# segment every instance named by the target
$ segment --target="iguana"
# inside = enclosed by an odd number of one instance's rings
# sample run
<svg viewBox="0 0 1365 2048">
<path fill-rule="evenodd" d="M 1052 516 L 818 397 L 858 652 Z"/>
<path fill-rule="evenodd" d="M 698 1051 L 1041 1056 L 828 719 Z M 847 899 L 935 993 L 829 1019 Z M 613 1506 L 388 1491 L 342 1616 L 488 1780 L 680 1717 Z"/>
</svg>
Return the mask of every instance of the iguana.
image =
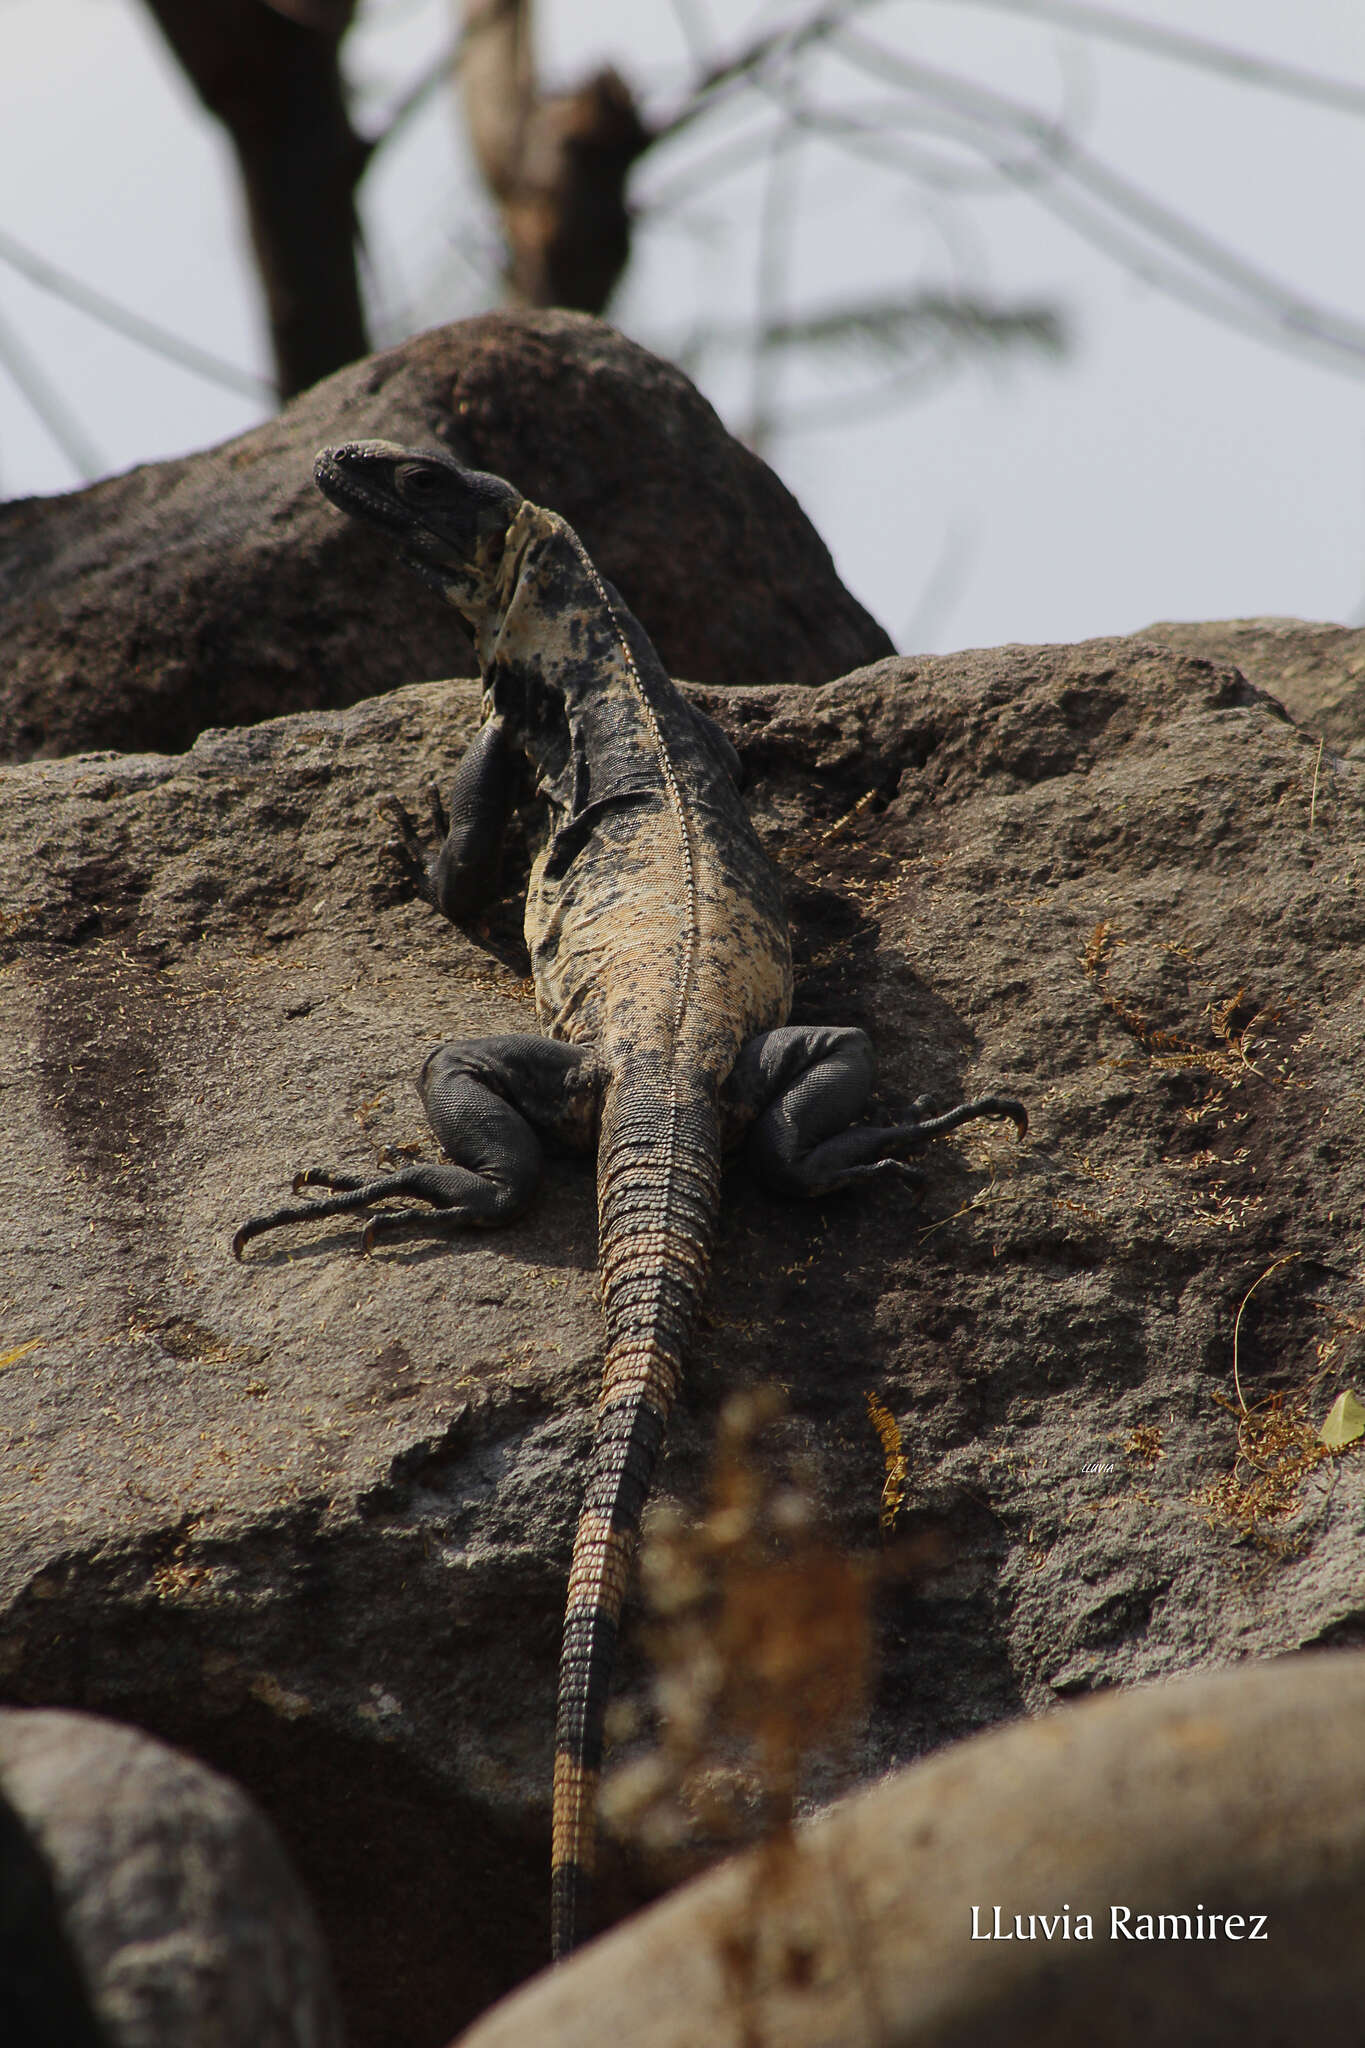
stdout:
<svg viewBox="0 0 1365 2048">
<path fill-rule="evenodd" d="M 294 1181 L 334 1192 L 251 1219 L 236 1233 L 234 1252 L 263 1231 L 408 1195 L 432 1206 L 426 1226 L 438 1235 L 511 1221 L 529 1203 L 541 1172 L 540 1132 L 596 1153 L 605 1361 L 585 1493 L 573 1546 L 559 1677 L 553 1804 L 552 1949 L 560 1958 L 583 1937 L 607 1692 L 636 1534 L 708 1270 L 724 1148 L 743 1139 L 755 1175 L 782 1194 L 819 1195 L 886 1174 L 915 1175 L 901 1156 L 974 1117 L 1027 1118 L 1019 1102 L 993 1095 L 889 1125 L 860 1124 L 875 1077 L 870 1042 L 860 1029 L 787 1026 L 792 989 L 790 937 L 779 884 L 737 790 L 738 757 L 724 733 L 676 690 L 642 629 L 562 518 L 525 500 L 510 484 L 450 459 L 373 440 L 322 451 L 314 479 L 335 505 L 379 527 L 418 576 L 443 593 L 471 629 L 484 684 L 482 725 L 455 772 L 448 815 L 429 792 L 440 844 L 430 859 L 411 817 L 395 802 L 399 852 L 423 897 L 457 923 L 496 895 L 502 836 L 527 763 L 549 820 L 531 871 L 524 918 L 542 1036 L 514 1034 L 442 1046 L 427 1059 L 418 1088 L 446 1164 L 413 1164 L 375 1178 L 310 1170 Z M 380 1212 L 367 1223 L 363 1248 L 411 1223 L 411 1213 Z"/>
</svg>

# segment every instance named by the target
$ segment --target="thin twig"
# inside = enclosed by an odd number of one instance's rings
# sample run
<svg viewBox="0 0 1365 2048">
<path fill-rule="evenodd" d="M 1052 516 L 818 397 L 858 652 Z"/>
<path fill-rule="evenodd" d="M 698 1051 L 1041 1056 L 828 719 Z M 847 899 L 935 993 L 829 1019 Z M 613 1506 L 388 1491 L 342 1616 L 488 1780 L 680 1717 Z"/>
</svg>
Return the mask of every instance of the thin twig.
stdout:
<svg viewBox="0 0 1365 2048">
<path fill-rule="evenodd" d="M 771 340 L 780 325 L 789 265 L 796 145 L 802 137 L 794 122 L 783 120 L 773 135 L 760 211 L 749 431 L 746 437 L 751 448 L 760 456 L 768 454 L 774 416 L 778 357 Z"/>
<path fill-rule="evenodd" d="M 1249 1412 L 1241 1390 L 1239 1367 L 1239 1347 L 1240 1329 L 1244 1312 L 1251 1297 L 1263 1282 L 1284 1266 L 1296 1260 L 1300 1254 L 1292 1251 L 1275 1262 L 1263 1272 L 1247 1291 L 1239 1307 L 1234 1326 L 1233 1349 L 1233 1368 L 1234 1384 L 1240 1409 L 1244 1415 Z"/>
<path fill-rule="evenodd" d="M 1325 740 L 1325 735 L 1320 738 L 1316 756 L 1310 804 L 1309 831 L 1314 829 L 1320 767 L 1321 763 Z"/>
<path fill-rule="evenodd" d="M 882 83 L 895 78 L 942 113 L 958 116 L 967 126 L 966 143 L 992 155 L 988 139 L 1002 131 L 1033 137 L 1043 150 L 1053 147 L 1058 181 L 1035 188 L 1035 196 L 1112 255 L 1118 245 L 1111 224 L 1105 224 L 1106 244 L 1064 187 L 1072 183 L 1092 205 L 1109 209 L 1119 220 L 1261 309 L 1282 347 L 1308 345 L 1348 359 L 1337 366 L 1365 373 L 1365 326 L 1287 290 L 1275 278 L 1100 161 L 1028 107 L 941 68 L 910 60 L 858 31 L 841 26 L 829 33 L 841 56 Z M 1168 270 L 1160 276 L 1150 251 L 1143 266 L 1148 277 L 1167 288 L 1190 294 L 1193 283 Z"/>
<path fill-rule="evenodd" d="M 59 394 L 48 381 L 40 367 L 7 322 L 0 320 L 0 362 L 82 482 L 90 482 L 105 466 L 98 452 Z"/>
<path fill-rule="evenodd" d="M 406 128 L 434 94 L 450 80 L 459 65 L 471 34 L 480 24 L 466 25 L 400 96 L 380 123 L 376 133 L 366 141 L 366 171 L 379 151 L 386 147 Z"/>
<path fill-rule="evenodd" d="M 4 231 L 0 231 L 0 261 L 8 264 L 34 283 L 142 346 L 223 387 L 274 404 L 276 395 L 273 384 L 267 379 L 245 371 L 131 311 L 32 252 Z"/>
<path fill-rule="evenodd" d="M 1365 115 L 1365 85 L 1356 85 L 1242 51 L 1230 49 L 1208 39 L 1072 0 L 976 0 L 976 4 L 1035 16 L 1232 78 L 1240 83 L 1313 102 L 1349 115 Z"/>
</svg>

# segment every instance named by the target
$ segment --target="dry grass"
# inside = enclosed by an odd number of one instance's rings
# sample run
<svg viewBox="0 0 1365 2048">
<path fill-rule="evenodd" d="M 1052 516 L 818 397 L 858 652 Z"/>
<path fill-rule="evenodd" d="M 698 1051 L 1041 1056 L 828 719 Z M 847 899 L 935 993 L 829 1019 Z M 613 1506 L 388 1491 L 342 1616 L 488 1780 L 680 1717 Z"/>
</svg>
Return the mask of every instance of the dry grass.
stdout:
<svg viewBox="0 0 1365 2048">
<path fill-rule="evenodd" d="M 733 1398 L 722 1413 L 708 1512 L 693 1529 L 661 1504 L 649 1516 L 641 1558 L 644 1590 L 654 1617 L 651 1645 L 659 1736 L 653 1753 L 612 1773 L 602 1788 L 601 1812 L 606 1823 L 633 1835 L 678 1877 L 717 1849 L 759 1837 L 744 1895 L 710 1930 L 740 2048 L 773 2048 L 762 2018 L 763 1997 L 774 1982 L 798 1991 L 837 1970 L 858 1971 L 857 1913 L 848 1900 L 847 1928 L 786 1909 L 799 1901 L 804 1861 L 791 1823 L 806 1762 L 841 1746 L 864 1709 L 871 1653 L 870 1591 L 877 1563 L 844 1555 L 822 1529 L 809 1473 L 780 1469 L 759 1441 L 786 1405 L 775 1388 Z M 888 1481 L 900 1433 L 886 1410 Z"/>
<path fill-rule="evenodd" d="M 1194 1494 L 1193 1501 L 1201 1508 L 1210 1527 L 1230 1531 L 1237 1539 L 1255 1539 L 1280 1552 L 1286 1547 L 1282 1529 L 1301 1509 L 1305 1481 L 1314 1471 L 1356 1451 L 1362 1439 L 1341 1446 L 1324 1444 L 1312 1410 L 1323 1381 L 1331 1375 L 1336 1344 L 1329 1339 L 1316 1345 L 1319 1367 L 1305 1387 L 1291 1393 L 1277 1392 L 1249 1406 L 1242 1388 L 1240 1346 L 1243 1319 L 1253 1294 L 1274 1275 L 1295 1262 L 1299 1255 L 1290 1252 L 1269 1265 L 1243 1294 L 1234 1322 L 1232 1370 L 1235 1400 L 1215 1395 L 1219 1405 L 1235 1418 L 1237 1450 L 1232 1470 Z M 1353 1327 L 1355 1318 L 1338 1319 L 1343 1327 Z"/>
<path fill-rule="evenodd" d="M 1258 1038 L 1257 1027 L 1265 1028 L 1276 1021 L 1282 1012 L 1272 1007 L 1258 1007 L 1245 1016 L 1245 990 L 1241 987 L 1231 997 L 1210 1002 L 1203 1007 L 1212 1044 L 1196 1045 L 1189 1037 L 1155 1025 L 1114 990 L 1110 978 L 1112 956 L 1125 942 L 1107 921 L 1096 925 L 1081 956 L 1083 969 L 1104 1006 L 1122 1028 L 1141 1045 L 1153 1067 L 1163 1071 L 1191 1070 L 1208 1073 L 1235 1088 L 1249 1077 L 1285 1086 L 1286 1073 L 1256 1064 L 1251 1055 Z M 1189 959 L 1188 950 L 1172 945 L 1168 950 Z"/>
<path fill-rule="evenodd" d="M 908 1463 L 903 1450 L 900 1428 L 891 1412 L 881 1403 L 873 1392 L 868 1391 L 865 1398 L 869 1417 L 881 1443 L 885 1466 L 885 1474 L 879 1510 L 879 1529 L 884 1546 L 892 1538 L 903 1503 L 908 1474 Z"/>
<path fill-rule="evenodd" d="M 677 1510 L 659 1503 L 647 1518 L 640 1577 L 653 1621 L 648 1637 L 660 1734 L 653 1753 L 612 1773 L 603 1790 L 603 1818 L 669 1861 L 758 1834 L 771 1841 L 788 1838 L 803 1769 L 810 1756 L 836 1748 L 862 1711 L 870 1660 L 870 1562 L 843 1554 L 822 1529 L 809 1474 L 779 1471 L 761 1452 L 758 1438 L 782 1413 L 783 1401 L 771 1388 L 728 1401 L 722 1415 L 708 1511 L 698 1524 L 689 1527 Z"/>
<path fill-rule="evenodd" d="M 1294 1516 L 1301 1506 L 1303 1483 L 1312 1471 L 1342 1454 L 1323 1445 L 1309 1418 L 1304 1398 L 1277 1394 L 1249 1409 L 1239 1410 L 1234 1403 L 1218 1396 L 1220 1404 L 1237 1417 L 1237 1456 L 1233 1469 L 1211 1484 L 1197 1491 L 1194 1498 L 1210 1527 L 1225 1529 L 1240 1538 L 1262 1537 Z"/>
</svg>

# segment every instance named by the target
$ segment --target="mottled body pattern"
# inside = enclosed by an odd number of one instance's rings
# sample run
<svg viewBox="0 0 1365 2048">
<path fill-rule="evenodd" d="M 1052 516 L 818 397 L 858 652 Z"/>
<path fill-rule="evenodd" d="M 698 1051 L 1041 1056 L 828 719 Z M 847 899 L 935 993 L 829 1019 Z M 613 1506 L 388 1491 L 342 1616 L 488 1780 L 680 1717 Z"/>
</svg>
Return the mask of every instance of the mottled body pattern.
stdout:
<svg viewBox="0 0 1365 2048">
<path fill-rule="evenodd" d="M 310 1171 L 295 1182 L 331 1188 L 328 1197 L 250 1220 L 233 1248 L 266 1229 L 407 1194 L 432 1205 L 427 1227 L 442 1231 L 507 1221 L 529 1201 L 541 1169 L 537 1129 L 584 1148 L 596 1143 L 605 1361 L 591 1457 L 570 1571 L 556 1724 L 552 1936 L 557 1957 L 582 1938 L 606 1700 L 635 1537 L 707 1273 L 717 1210 L 722 1147 L 746 1133 L 754 1171 L 783 1192 L 817 1194 L 879 1173 L 914 1174 L 898 1155 L 977 1114 L 1025 1119 L 1019 1104 L 996 1096 L 893 1126 L 856 1125 L 872 1086 L 871 1048 L 859 1030 L 785 1028 L 791 997 L 790 937 L 779 888 L 737 791 L 734 749 L 673 687 L 646 636 L 565 523 L 495 479 L 381 443 L 361 443 L 320 455 L 316 478 L 333 501 L 387 530 L 413 569 L 442 589 L 473 630 L 484 682 L 483 724 L 455 775 L 448 816 L 432 796 L 441 843 L 432 859 L 398 804 L 399 846 L 426 898 L 457 921 L 496 893 L 499 843 L 524 764 L 529 764 L 549 825 L 528 884 L 525 924 L 543 1039 L 514 1036 L 440 1048 L 428 1061 L 419 1087 L 448 1165 L 409 1167 L 379 1179 Z M 384 1210 L 368 1222 L 365 1244 L 404 1226 L 402 1216 Z"/>
</svg>

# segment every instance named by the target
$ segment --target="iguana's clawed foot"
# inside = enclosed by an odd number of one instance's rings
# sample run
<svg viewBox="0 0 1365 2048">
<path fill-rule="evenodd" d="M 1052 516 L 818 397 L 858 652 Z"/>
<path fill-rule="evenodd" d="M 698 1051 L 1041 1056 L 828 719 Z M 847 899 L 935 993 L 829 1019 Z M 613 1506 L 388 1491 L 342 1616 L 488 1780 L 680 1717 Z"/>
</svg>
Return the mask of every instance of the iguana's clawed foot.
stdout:
<svg viewBox="0 0 1365 2048">
<path fill-rule="evenodd" d="M 392 1241 L 416 1234 L 428 1239 L 454 1238 L 477 1226 L 479 1219 L 472 1218 L 463 1210 L 440 1210 L 428 1211 L 396 1210 L 383 1212 L 369 1219 L 362 1234 L 360 1250 L 363 1256 L 368 1256 L 380 1241 Z"/>
<path fill-rule="evenodd" d="M 1002 1095 L 982 1096 L 936 1114 L 930 1096 L 917 1097 L 905 1122 L 887 1125 L 862 1122 L 873 1092 L 874 1066 L 870 1042 L 862 1031 L 851 1027 L 783 1026 L 747 1041 L 727 1085 L 733 1102 L 758 1112 L 747 1142 L 747 1157 L 758 1178 L 775 1193 L 819 1197 L 857 1184 L 885 1166 L 892 1178 L 915 1179 L 902 1158 L 965 1123 L 982 1117 L 1012 1120 L 1021 1138 L 1028 1128 L 1023 1103 Z"/>
<path fill-rule="evenodd" d="M 909 1164 L 902 1154 L 914 1152 L 965 1123 L 981 1118 L 1004 1118 L 1014 1123 L 1021 1138 L 1027 1130 L 1027 1115 L 1021 1103 L 1002 1096 L 987 1096 L 957 1105 L 941 1114 L 919 1114 L 915 1121 L 888 1126 L 860 1125 L 834 1135 L 813 1148 L 796 1169 L 806 1179 L 803 1192 L 825 1194 L 858 1186 L 879 1174 L 916 1186 L 926 1177 L 926 1169 Z M 918 1113 L 929 1108 L 928 1098 L 920 1097 L 912 1107 Z"/>
<path fill-rule="evenodd" d="M 380 1236 L 393 1236 L 395 1228 L 420 1221 L 431 1235 L 444 1236 L 500 1218 L 488 1214 L 497 1202 L 475 1175 L 455 1164 L 417 1164 L 377 1178 L 310 1168 L 294 1176 L 292 1187 L 295 1194 L 311 1186 L 333 1191 L 318 1200 L 288 1205 L 248 1220 L 235 1234 L 231 1244 L 234 1257 L 240 1260 L 247 1242 L 265 1232 L 289 1224 L 309 1222 L 355 1212 L 392 1197 L 408 1197 L 430 1204 L 436 1215 L 422 1215 L 405 1210 L 370 1219 L 362 1237 L 362 1251 L 368 1252 Z"/>
<path fill-rule="evenodd" d="M 396 837 L 391 843 L 391 850 L 406 877 L 422 900 L 435 905 L 436 897 L 430 870 L 433 854 L 422 840 L 416 821 L 397 797 L 387 796 L 382 805 L 394 822 Z M 437 787 L 430 783 L 425 793 L 437 847 L 442 844 L 449 829 L 447 815 Z"/>
<path fill-rule="evenodd" d="M 985 1118 L 1011 1121 L 1015 1125 L 1017 1137 L 1021 1140 L 1028 1134 L 1028 1116 L 1024 1105 L 1016 1099 L 997 1095 L 987 1095 L 958 1105 L 939 1115 L 921 1113 L 932 1108 L 931 1098 L 920 1097 L 911 1107 L 917 1118 L 915 1125 L 906 1127 L 912 1134 L 911 1143 L 926 1142 L 967 1122 Z"/>
<path fill-rule="evenodd" d="M 353 1192 L 364 1188 L 374 1179 L 374 1175 L 337 1174 L 324 1169 L 308 1168 L 295 1174 L 291 1183 L 291 1191 L 296 1194 L 307 1187 L 320 1186 L 332 1191 Z M 316 1205 L 310 1204 L 303 1213 L 312 1214 Z"/>
</svg>

